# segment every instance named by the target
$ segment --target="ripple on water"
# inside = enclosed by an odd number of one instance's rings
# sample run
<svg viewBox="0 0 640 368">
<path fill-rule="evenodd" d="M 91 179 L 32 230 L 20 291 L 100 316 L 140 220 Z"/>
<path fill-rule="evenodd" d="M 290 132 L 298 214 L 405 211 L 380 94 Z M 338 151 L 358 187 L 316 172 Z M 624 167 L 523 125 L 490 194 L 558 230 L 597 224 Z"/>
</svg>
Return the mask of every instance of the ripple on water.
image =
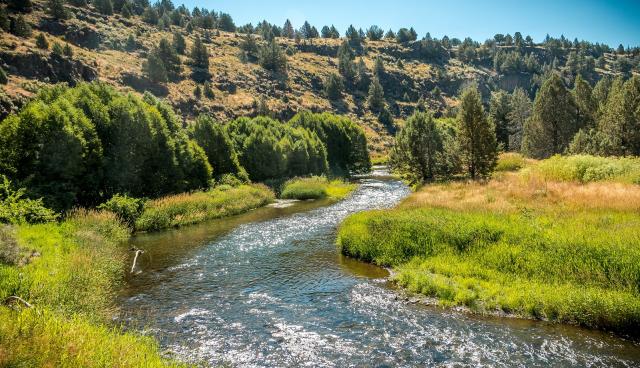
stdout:
<svg viewBox="0 0 640 368">
<path fill-rule="evenodd" d="M 349 214 L 368 209 L 392 207 L 409 193 L 407 187 L 397 181 L 369 177 L 360 179 L 360 188 L 344 201 L 300 213 L 290 212 L 260 221 L 242 224 L 213 238 L 203 236 L 188 253 L 168 235 L 156 235 L 148 244 L 147 256 L 154 257 L 153 242 L 165 242 L 166 261 L 131 280 L 133 294 L 121 300 L 122 320 L 135 326 L 146 326 L 159 340 L 162 346 L 186 361 L 206 361 L 216 365 L 223 363 L 245 367 L 317 366 L 324 367 L 362 366 L 430 366 L 453 367 L 477 366 L 570 367 L 574 366 L 613 367 L 631 367 L 640 365 L 639 347 L 623 340 L 599 333 L 535 322 L 470 316 L 455 311 L 409 303 L 402 300 L 383 278 L 385 271 L 337 256 L 334 242 L 337 225 Z M 171 247 L 182 250 L 172 257 Z M 306 205 L 297 202 L 291 208 Z M 272 207 L 269 211 L 286 211 Z"/>
</svg>

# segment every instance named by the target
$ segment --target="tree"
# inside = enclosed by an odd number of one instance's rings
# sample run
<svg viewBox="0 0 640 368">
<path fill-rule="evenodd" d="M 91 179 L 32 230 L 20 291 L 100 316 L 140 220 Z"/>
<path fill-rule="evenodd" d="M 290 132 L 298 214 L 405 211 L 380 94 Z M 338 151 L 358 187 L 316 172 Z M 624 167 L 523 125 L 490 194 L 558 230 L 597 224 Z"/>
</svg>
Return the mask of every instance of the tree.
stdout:
<svg viewBox="0 0 640 368">
<path fill-rule="evenodd" d="M 192 72 L 192 78 L 197 81 L 202 81 L 206 80 L 210 78 L 209 67 L 209 54 L 206 46 L 199 37 L 196 37 L 190 53 Z"/>
<path fill-rule="evenodd" d="M 384 92 L 383 88 L 378 79 L 379 78 L 374 78 L 369 88 L 368 94 L 367 103 L 369 107 L 372 112 L 379 113 L 385 107 Z"/>
<path fill-rule="evenodd" d="M 375 60 L 373 71 L 374 75 L 375 76 L 380 79 L 384 77 L 385 73 L 385 69 L 384 64 L 381 57 L 377 56 Z"/>
<path fill-rule="evenodd" d="M 129 34 L 128 38 L 127 39 L 125 47 L 127 51 L 132 51 L 136 50 L 138 46 L 134 36 L 133 34 Z"/>
<path fill-rule="evenodd" d="M 5 85 L 8 83 L 8 78 L 6 73 L 3 68 L 0 67 L 0 84 Z"/>
<path fill-rule="evenodd" d="M 506 151 L 510 151 L 509 142 L 509 138 L 511 134 L 510 123 L 508 117 L 511 111 L 510 95 L 503 91 L 492 92 L 489 108 L 489 116 L 495 128 L 497 143 Z"/>
<path fill-rule="evenodd" d="M 52 47 L 52 54 L 60 56 L 62 56 L 64 52 L 61 44 L 55 41 Z"/>
<path fill-rule="evenodd" d="M 225 13 L 221 13 L 218 20 L 218 29 L 228 32 L 234 32 L 236 31 L 236 27 L 232 18 L 229 14 Z"/>
<path fill-rule="evenodd" d="M 353 60 L 355 57 L 355 55 L 347 41 L 344 41 L 341 45 L 337 52 L 338 60 L 338 68 L 339 72 L 345 80 L 350 81 L 354 80 L 355 74 L 355 66 Z"/>
<path fill-rule="evenodd" d="M 613 83 L 603 112 L 598 124 L 598 129 L 602 136 L 603 140 L 603 154 L 624 156 L 631 155 L 640 155 L 640 76 L 634 76 L 623 83 L 622 78 L 617 78 Z"/>
<path fill-rule="evenodd" d="M 28 13 L 32 11 L 33 7 L 31 0 L 7 0 L 8 8 L 12 10 L 17 12 Z"/>
<path fill-rule="evenodd" d="M 49 48 L 49 44 L 44 33 L 40 32 L 36 38 L 36 46 L 41 49 L 47 50 Z"/>
<path fill-rule="evenodd" d="M 368 90 L 370 79 L 368 74 L 368 70 L 364 61 L 362 57 L 361 57 L 358 62 L 356 66 L 356 84 L 358 89 L 364 91 Z"/>
<path fill-rule="evenodd" d="M 93 0 L 94 4 L 96 8 L 100 13 L 105 15 L 109 15 L 113 14 L 113 5 L 111 0 Z M 157 19 L 156 22 L 157 24 Z"/>
<path fill-rule="evenodd" d="M 264 68 L 278 73 L 286 73 L 287 65 L 287 58 L 285 54 L 282 50 L 278 45 L 274 39 L 260 49 L 259 60 L 260 65 Z"/>
<path fill-rule="evenodd" d="M 399 29 L 396 35 L 396 40 L 399 42 L 404 43 L 414 41 L 417 39 L 417 35 L 416 31 L 412 28 L 408 29 L 404 28 L 400 28 L 402 29 Z"/>
<path fill-rule="evenodd" d="M 335 73 L 330 73 L 324 82 L 324 90 L 327 97 L 332 100 L 337 100 L 342 98 L 342 92 L 344 88 L 341 76 Z"/>
<path fill-rule="evenodd" d="M 180 32 L 177 31 L 173 33 L 173 41 L 172 43 L 175 50 L 177 54 L 184 55 L 186 51 L 186 43 L 184 38 Z"/>
<path fill-rule="evenodd" d="M 295 31 L 289 19 L 287 19 L 283 27 L 282 33 L 283 37 L 290 38 L 288 39 L 293 39 L 295 36 Z"/>
<path fill-rule="evenodd" d="M 11 33 L 19 37 L 26 38 L 30 37 L 32 31 L 30 25 L 26 21 L 23 15 L 19 15 L 16 17 L 11 19 L 11 23 L 10 30 L 11 28 Z"/>
<path fill-rule="evenodd" d="M 8 10 L 4 7 L 0 7 L 0 30 L 1 30 L 5 32 L 9 32 L 11 28 L 11 19 L 10 21 L 7 11 Z"/>
<path fill-rule="evenodd" d="M 64 5 L 64 0 L 48 0 L 48 7 L 47 11 L 49 15 L 50 15 L 55 19 L 59 20 L 63 20 L 68 19 L 69 15 L 67 10 Z"/>
<path fill-rule="evenodd" d="M 357 31 L 353 25 L 350 25 L 345 33 L 345 37 L 346 37 L 348 42 L 351 47 L 355 47 L 357 48 L 361 46 L 362 40 L 362 39 L 359 32 Z"/>
<path fill-rule="evenodd" d="M 509 123 L 509 129 L 510 133 L 509 138 L 509 149 L 515 151 L 520 151 L 522 146 L 523 132 L 525 123 L 530 117 L 532 108 L 532 104 L 527 94 L 523 89 L 518 87 L 514 91 L 510 99 L 510 108 L 507 116 Z"/>
<path fill-rule="evenodd" d="M 383 29 L 382 29 L 376 25 L 372 25 L 369 29 L 368 27 L 366 34 L 367 34 L 367 38 L 372 41 L 377 41 L 383 38 L 384 33 Z"/>
<path fill-rule="evenodd" d="M 394 30 L 389 29 L 386 33 L 384 37 L 389 40 L 396 39 L 396 34 L 392 31 Z"/>
<path fill-rule="evenodd" d="M 168 79 L 166 70 L 164 64 L 156 52 L 151 52 L 148 56 L 147 60 L 143 65 L 143 69 L 148 78 L 152 81 L 158 83 L 166 83 Z"/>
<path fill-rule="evenodd" d="M 211 83 L 208 81 L 207 80 L 204 84 L 203 92 L 204 92 L 205 97 L 209 98 L 207 99 L 211 99 L 215 98 L 215 94 L 212 87 Z"/>
<path fill-rule="evenodd" d="M 63 55 L 70 58 L 73 57 L 73 50 L 69 44 L 70 43 L 65 43 L 65 46 L 64 46 L 62 51 Z"/>
<path fill-rule="evenodd" d="M 496 140 L 495 129 L 492 124 L 487 118 L 483 109 L 480 94 L 476 86 L 472 86 L 465 89 L 460 97 L 460 101 L 458 117 L 459 130 L 458 139 L 461 151 L 461 159 L 469 175 L 472 179 L 488 177 L 495 167 L 497 160 L 497 144 Z"/>
<path fill-rule="evenodd" d="M 240 165 L 236 151 L 231 140 L 221 124 L 217 122 L 210 117 L 205 115 L 200 115 L 192 126 L 189 134 L 191 138 L 195 140 L 204 151 L 213 170 L 213 177 L 219 179 L 226 174 L 232 174 L 243 180 L 248 180 L 246 171 Z"/>
<path fill-rule="evenodd" d="M 563 82 L 557 74 L 553 73 L 546 79 L 536 96 L 531 117 L 524 126 L 523 141 L 523 151 L 528 155 L 535 158 L 546 158 L 552 155 L 562 153 L 567 147 L 579 128 L 577 120 L 577 108 L 573 96 L 566 88 Z"/>
<path fill-rule="evenodd" d="M 157 10 L 152 6 L 147 6 L 144 10 L 142 14 L 142 17 L 143 21 L 149 24 L 153 25 L 157 25 L 159 20 L 159 16 Z"/>
<path fill-rule="evenodd" d="M 391 166 L 395 169 L 409 174 L 415 182 L 426 182 L 434 180 L 440 173 L 440 168 L 439 161 L 441 160 L 443 152 L 443 141 L 438 128 L 431 113 L 420 112 L 416 112 L 407 120 L 404 127 L 397 133 L 394 147 L 391 154 Z"/>
<path fill-rule="evenodd" d="M 152 53 L 156 53 L 162 62 L 169 78 L 177 78 L 180 73 L 182 68 L 180 59 L 176 52 L 176 51 L 166 38 L 162 38 L 156 48 Z"/>
<path fill-rule="evenodd" d="M 595 116 L 597 108 L 592 96 L 593 92 L 591 86 L 583 79 L 581 75 L 578 75 L 575 80 L 574 85 L 574 89 L 571 91 L 573 95 L 576 105 L 577 119 L 578 129 L 585 128 L 593 128 L 595 124 Z"/>
<path fill-rule="evenodd" d="M 202 96 L 202 90 L 200 86 L 201 85 L 196 85 L 196 86 L 193 93 L 194 93 L 194 98 L 195 96 L 196 100 L 200 100 Z"/>
</svg>

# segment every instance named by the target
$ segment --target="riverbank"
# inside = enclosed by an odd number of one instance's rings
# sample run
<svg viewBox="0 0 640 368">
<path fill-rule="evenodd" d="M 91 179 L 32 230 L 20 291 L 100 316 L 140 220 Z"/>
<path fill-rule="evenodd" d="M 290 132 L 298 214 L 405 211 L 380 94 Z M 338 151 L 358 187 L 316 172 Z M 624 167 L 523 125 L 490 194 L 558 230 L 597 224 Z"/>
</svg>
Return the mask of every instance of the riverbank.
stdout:
<svg viewBox="0 0 640 368">
<path fill-rule="evenodd" d="M 78 211 L 59 223 L 50 223 L 34 225 L 4 226 L 0 228 L 3 254 L 10 254 L 7 250 L 12 249 L 13 258 L 4 257 L 0 265 L 0 299 L 5 302 L 0 308 L 0 366 L 103 367 L 107 366 L 130 367 L 171 367 L 180 365 L 162 358 L 156 342 L 151 338 L 123 332 L 118 328 L 108 327 L 113 308 L 113 296 L 122 278 L 123 249 L 118 244 L 129 236 L 129 230 L 110 212 Z M 10 296 L 21 296 L 29 305 L 17 300 L 8 302 Z"/>
<path fill-rule="evenodd" d="M 339 229 L 338 243 L 341 253 L 395 269 L 394 280 L 409 291 L 437 298 L 442 306 L 464 306 L 477 313 L 505 313 L 579 325 L 634 335 L 640 322 L 640 238 L 640 218 L 636 215 L 640 204 L 640 187 L 634 184 L 636 161 L 579 156 L 526 163 L 520 171 L 499 173 L 488 183 L 464 182 L 428 185 L 410 196 L 395 209 L 360 213 L 349 217 Z"/>
<path fill-rule="evenodd" d="M 345 198 L 357 188 L 356 184 L 346 182 L 338 179 L 330 180 L 324 177 L 310 177 L 308 178 L 294 178 L 284 183 L 282 188 L 281 195 L 281 199 L 295 199 L 299 200 L 318 199 L 328 198 L 334 200 L 341 200 Z"/>
</svg>

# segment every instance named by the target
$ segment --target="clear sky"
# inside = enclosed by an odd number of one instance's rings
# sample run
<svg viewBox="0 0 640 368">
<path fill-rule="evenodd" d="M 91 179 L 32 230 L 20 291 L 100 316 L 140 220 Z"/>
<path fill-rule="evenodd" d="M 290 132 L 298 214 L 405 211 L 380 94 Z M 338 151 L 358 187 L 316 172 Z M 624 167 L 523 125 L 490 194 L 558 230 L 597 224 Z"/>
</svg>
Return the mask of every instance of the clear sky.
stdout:
<svg viewBox="0 0 640 368">
<path fill-rule="evenodd" d="M 563 34 L 572 41 L 575 37 L 594 42 L 604 42 L 615 48 L 620 43 L 626 46 L 640 45 L 640 0 L 581 0 L 523 0 L 517 1 L 481 0 L 435 1 L 431 0 L 381 1 L 318 0 L 312 1 L 288 0 L 173 0 L 177 6 L 183 3 L 190 8 L 197 6 L 230 13 L 237 25 L 256 23 L 264 19 L 281 26 L 288 17 L 297 29 L 306 19 L 319 30 L 324 25 L 334 24 L 342 34 L 349 24 L 365 29 L 373 23 L 385 29 L 414 26 L 421 39 L 427 32 L 439 38 L 445 35 L 462 39 L 467 36 L 482 42 L 497 33 L 512 34 L 519 30 L 524 36 L 530 35 L 537 41 L 542 40 L 547 33 L 556 38 Z"/>
</svg>

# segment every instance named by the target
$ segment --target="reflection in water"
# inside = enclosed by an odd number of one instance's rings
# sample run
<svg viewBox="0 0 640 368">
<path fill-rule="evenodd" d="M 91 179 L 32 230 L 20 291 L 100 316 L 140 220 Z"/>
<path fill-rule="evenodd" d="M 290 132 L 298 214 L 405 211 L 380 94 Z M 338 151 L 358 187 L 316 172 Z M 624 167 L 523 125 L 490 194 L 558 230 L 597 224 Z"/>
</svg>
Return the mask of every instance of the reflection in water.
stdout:
<svg viewBox="0 0 640 368">
<path fill-rule="evenodd" d="M 390 207 L 408 194 L 408 189 L 398 181 L 380 177 L 368 178 L 359 178 L 360 188 L 347 200 L 324 207 L 322 202 L 298 202 L 286 208 L 263 208 L 241 216 L 168 232 L 138 236 L 132 241 L 136 246 L 147 250 L 140 264 L 142 273 L 130 279 L 121 299 L 122 319 L 131 326 L 147 330 L 159 339 L 163 347 L 187 361 L 206 361 L 216 364 L 228 362 L 236 366 L 455 366 L 637 366 L 640 362 L 640 346 L 602 333 L 565 326 L 551 325 L 540 322 L 470 316 L 449 310 L 412 304 L 397 298 L 397 293 L 386 280 L 388 271 L 338 255 L 335 248 L 335 231 L 341 220 L 348 214 L 368 209 Z"/>
</svg>

